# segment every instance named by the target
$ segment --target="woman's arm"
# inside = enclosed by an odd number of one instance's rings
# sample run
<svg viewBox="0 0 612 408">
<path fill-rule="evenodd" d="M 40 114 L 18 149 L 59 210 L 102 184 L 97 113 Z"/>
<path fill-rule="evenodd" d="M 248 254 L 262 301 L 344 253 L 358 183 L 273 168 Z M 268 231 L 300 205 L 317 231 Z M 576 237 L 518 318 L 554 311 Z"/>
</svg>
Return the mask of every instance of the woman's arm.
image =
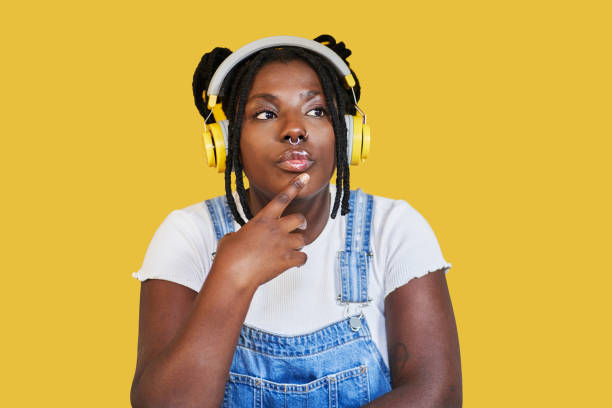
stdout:
<svg viewBox="0 0 612 408">
<path fill-rule="evenodd" d="M 305 245 L 303 236 L 293 231 L 306 221 L 303 215 L 293 214 L 280 218 L 285 208 L 309 180 L 305 173 L 296 178 L 237 232 L 228 234 L 219 241 L 215 260 L 199 294 L 181 285 L 159 280 L 146 281 L 142 284 L 141 295 L 139 336 L 137 365 L 131 392 L 131 402 L 134 407 L 217 407 L 221 405 L 228 374 L 240 331 L 254 293 L 258 287 L 291 267 L 302 265 L 306 262 L 306 254 L 297 250 Z"/>
<path fill-rule="evenodd" d="M 389 359 L 393 390 L 371 403 L 367 407 L 462 407 L 462 383 L 459 344 L 455 320 L 444 272 L 440 270 L 413 280 L 389 294 L 385 301 L 385 311 Z"/>
<path fill-rule="evenodd" d="M 213 267 L 199 295 L 190 289 L 171 282 L 159 280 L 149 280 L 142 283 L 141 292 L 138 357 L 137 365 L 132 387 L 131 399 L 133 407 L 184 406 L 220 406 L 227 376 L 241 327 L 256 287 L 234 285 L 231 279 L 223 278 L 223 273 Z"/>
</svg>

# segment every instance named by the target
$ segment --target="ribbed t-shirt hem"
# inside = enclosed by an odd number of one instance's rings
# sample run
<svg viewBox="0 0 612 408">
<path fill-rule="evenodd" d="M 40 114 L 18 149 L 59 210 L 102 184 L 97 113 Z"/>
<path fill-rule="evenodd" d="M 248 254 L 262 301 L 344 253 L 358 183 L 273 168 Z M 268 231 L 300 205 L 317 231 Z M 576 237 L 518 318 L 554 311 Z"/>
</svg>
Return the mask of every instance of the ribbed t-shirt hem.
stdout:
<svg viewBox="0 0 612 408">
<path fill-rule="evenodd" d="M 385 285 L 384 296 L 385 298 L 392 292 L 398 288 L 403 286 L 412 280 L 426 275 L 439 270 L 443 270 L 446 274 L 453 265 L 447 262 L 444 262 L 440 264 L 432 264 L 431 266 L 424 268 L 425 273 L 416 274 L 408 268 L 396 268 L 389 273 L 385 280 Z"/>
<path fill-rule="evenodd" d="M 141 271 L 132 272 L 132 276 L 142 282 L 143 282 L 149 279 L 154 279 L 163 280 L 179 284 L 187 287 L 199 293 L 201 289 L 201 284 L 192 281 L 178 276 L 165 274 L 147 274 L 147 276 L 142 276 Z"/>
</svg>

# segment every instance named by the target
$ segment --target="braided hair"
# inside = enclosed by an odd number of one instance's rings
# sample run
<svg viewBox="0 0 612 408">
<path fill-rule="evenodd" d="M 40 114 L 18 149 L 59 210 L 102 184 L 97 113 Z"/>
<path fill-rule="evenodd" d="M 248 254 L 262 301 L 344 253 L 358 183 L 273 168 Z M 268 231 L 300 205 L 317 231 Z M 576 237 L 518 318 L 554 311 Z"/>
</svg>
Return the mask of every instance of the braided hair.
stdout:
<svg viewBox="0 0 612 408">
<path fill-rule="evenodd" d="M 256 53 L 233 68 L 223 82 L 220 93 L 223 111 L 229 119 L 229 137 L 225 173 L 225 189 L 228 203 L 235 220 L 241 225 L 246 224 L 239 212 L 231 190 L 231 182 L 232 170 L 235 174 L 237 192 L 245 215 L 249 221 L 253 216 L 247 201 L 243 177 L 244 173 L 240 155 L 240 138 L 247 97 L 255 76 L 265 64 L 276 61 L 285 62 L 300 60 L 309 65 L 316 73 L 321 83 L 331 118 L 335 136 L 336 172 L 337 193 L 333 204 L 331 218 L 335 218 L 340 207 L 342 216 L 349 212 L 350 182 L 349 159 L 347 155 L 347 132 L 344 118 L 345 114 L 355 115 L 352 92 L 342 85 L 343 78 L 337 73 L 335 66 L 325 58 L 311 51 L 297 47 L 266 48 Z M 195 104 L 199 112 L 205 119 L 209 117 L 210 111 L 202 95 L 207 89 L 213 74 L 219 66 L 231 53 L 230 49 L 218 47 L 203 55 L 194 73 L 192 86 Z M 322 35 L 314 39 L 336 52 L 348 66 L 346 59 L 352 54 L 343 42 L 338 43 L 331 35 Z M 353 89 L 357 102 L 360 96 L 360 85 L 356 74 L 350 70 L 357 83 Z"/>
</svg>

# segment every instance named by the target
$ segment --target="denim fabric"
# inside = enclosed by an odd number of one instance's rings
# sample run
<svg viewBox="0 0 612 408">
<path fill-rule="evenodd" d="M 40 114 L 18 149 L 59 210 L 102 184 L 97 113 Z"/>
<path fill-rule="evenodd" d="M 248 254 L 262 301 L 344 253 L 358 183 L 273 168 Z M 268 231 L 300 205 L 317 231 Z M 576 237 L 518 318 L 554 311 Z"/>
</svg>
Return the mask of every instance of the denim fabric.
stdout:
<svg viewBox="0 0 612 408">
<path fill-rule="evenodd" d="M 290 337 L 271 334 L 247 326 L 243 326 L 233 360 L 223 402 L 223 407 L 360 407 L 390 390 L 390 374 L 380 354 L 372 340 L 367 322 L 362 317 L 363 323 L 358 331 L 352 331 L 347 318 L 310 334 Z"/>
<path fill-rule="evenodd" d="M 336 275 L 338 295 L 338 300 L 342 303 L 357 303 L 364 304 L 368 302 L 368 277 L 371 252 L 370 247 L 370 235 L 373 206 L 373 197 L 364 193 L 359 189 L 351 192 L 349 204 L 351 210 L 347 216 L 345 250 L 339 253 L 336 265 Z"/>
<path fill-rule="evenodd" d="M 215 198 L 207 200 L 205 202 L 212 220 L 217 240 L 219 240 L 228 233 L 234 231 L 234 220 L 228 204 L 226 196 L 220 196 Z"/>
<path fill-rule="evenodd" d="M 370 329 L 363 315 L 357 315 L 337 322 L 311 333 L 297 336 L 286 336 L 274 334 L 243 325 L 233 359 L 224 395 L 223 407 L 360 407 L 391 390 L 389 370 L 371 337 Z M 369 261 L 369 240 L 372 211 L 372 197 L 358 190 L 351 192 L 351 212 L 347 218 L 347 236 L 345 249 L 336 270 L 339 287 L 339 307 L 346 307 L 350 304 L 367 305 L 367 276 Z M 206 201 L 218 239 L 227 233 L 233 231 L 233 221 L 226 200 L 224 196 Z"/>
</svg>

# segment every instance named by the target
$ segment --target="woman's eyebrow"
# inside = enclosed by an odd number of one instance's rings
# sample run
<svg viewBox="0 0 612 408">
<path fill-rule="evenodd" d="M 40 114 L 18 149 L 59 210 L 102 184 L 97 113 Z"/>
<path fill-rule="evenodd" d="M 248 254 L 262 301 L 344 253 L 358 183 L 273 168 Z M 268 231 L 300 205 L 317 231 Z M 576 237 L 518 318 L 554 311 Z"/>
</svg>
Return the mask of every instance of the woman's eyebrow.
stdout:
<svg viewBox="0 0 612 408">
<path fill-rule="evenodd" d="M 279 99 L 277 96 L 269 93 L 260 93 L 249 96 L 248 101 L 254 99 L 261 98 L 267 100 L 271 102 L 275 102 Z M 300 98 L 309 100 L 313 98 L 313 97 L 321 95 L 321 91 L 317 90 L 307 90 L 309 91 L 304 91 L 300 93 Z"/>
<path fill-rule="evenodd" d="M 279 99 L 278 98 L 278 97 L 272 94 L 266 93 L 259 93 L 261 94 L 256 94 L 249 97 L 248 100 L 250 100 L 258 98 L 262 98 L 269 101 L 274 102 Z"/>
<path fill-rule="evenodd" d="M 323 94 L 318 90 L 308 90 L 310 91 L 305 91 L 301 93 L 300 94 L 301 97 L 309 100 L 310 99 L 315 98 L 313 97 Z"/>
</svg>

